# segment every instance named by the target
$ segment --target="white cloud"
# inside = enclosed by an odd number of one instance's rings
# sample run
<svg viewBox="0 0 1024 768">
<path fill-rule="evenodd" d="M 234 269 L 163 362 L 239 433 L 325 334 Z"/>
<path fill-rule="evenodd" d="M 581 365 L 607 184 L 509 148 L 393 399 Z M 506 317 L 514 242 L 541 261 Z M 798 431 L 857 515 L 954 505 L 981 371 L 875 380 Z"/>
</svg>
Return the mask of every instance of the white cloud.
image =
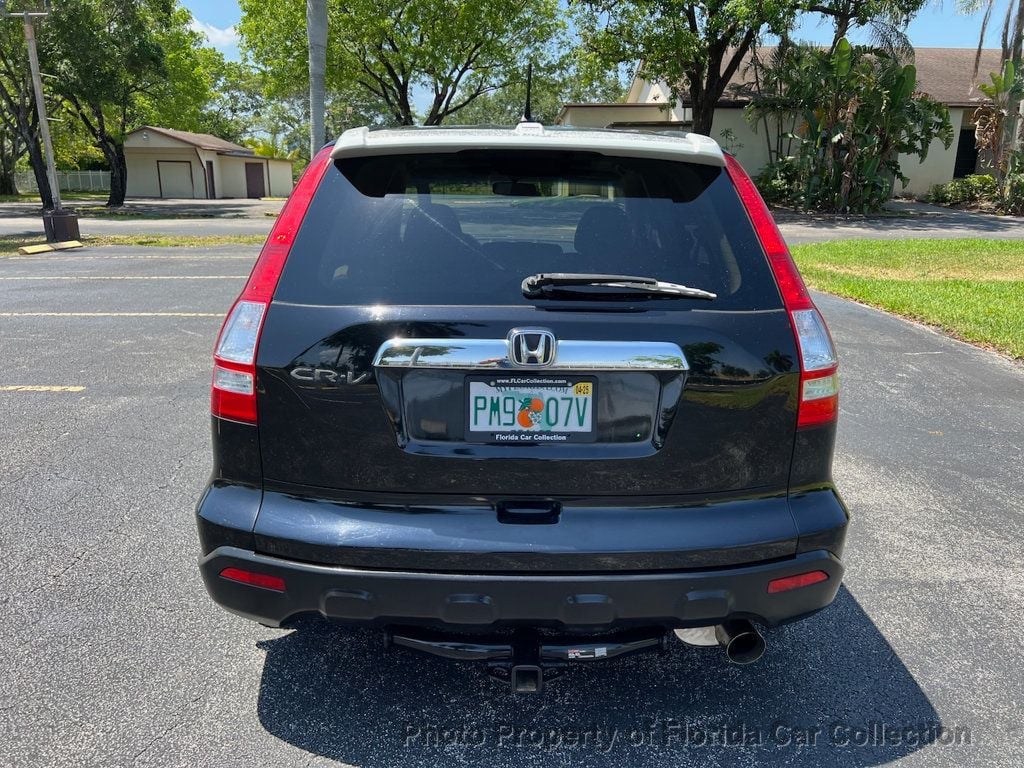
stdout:
<svg viewBox="0 0 1024 768">
<path fill-rule="evenodd" d="M 190 24 L 191 29 L 204 35 L 213 46 L 217 48 L 230 48 L 236 46 L 239 41 L 239 36 L 235 26 L 230 26 L 226 28 L 220 28 L 194 18 Z"/>
</svg>

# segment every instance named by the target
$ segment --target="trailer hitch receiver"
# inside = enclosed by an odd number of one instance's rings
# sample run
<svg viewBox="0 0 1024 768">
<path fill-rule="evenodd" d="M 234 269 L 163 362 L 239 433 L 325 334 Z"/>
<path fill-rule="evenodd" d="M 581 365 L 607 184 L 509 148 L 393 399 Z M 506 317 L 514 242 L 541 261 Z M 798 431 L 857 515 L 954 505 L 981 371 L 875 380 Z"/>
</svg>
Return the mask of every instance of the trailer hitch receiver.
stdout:
<svg viewBox="0 0 1024 768">
<path fill-rule="evenodd" d="M 514 693 L 541 693 L 546 681 L 558 676 L 571 663 L 589 663 L 650 650 L 666 651 L 669 633 L 661 627 L 625 631 L 601 636 L 574 636 L 542 634 L 532 629 L 516 629 L 504 634 L 484 635 L 456 634 L 411 627 L 394 627 L 386 630 L 385 641 L 387 645 L 399 646 L 454 660 L 486 662 L 490 676 L 509 683 Z"/>
</svg>

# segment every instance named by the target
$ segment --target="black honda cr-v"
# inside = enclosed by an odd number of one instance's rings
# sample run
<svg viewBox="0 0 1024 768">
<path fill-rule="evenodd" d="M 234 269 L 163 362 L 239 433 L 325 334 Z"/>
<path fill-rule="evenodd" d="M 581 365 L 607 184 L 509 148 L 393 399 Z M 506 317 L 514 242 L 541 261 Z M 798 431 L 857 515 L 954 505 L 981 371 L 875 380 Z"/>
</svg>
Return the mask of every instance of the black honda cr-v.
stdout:
<svg viewBox="0 0 1024 768">
<path fill-rule="evenodd" d="M 756 659 L 765 646 L 753 623 L 770 626 L 806 616 L 832 602 L 842 578 L 841 555 L 848 516 L 830 475 L 838 405 L 837 359 L 827 331 L 757 190 L 738 163 L 705 136 L 550 128 L 526 122 L 509 129 L 350 130 L 315 157 L 283 209 L 241 295 L 228 315 L 215 348 L 212 398 L 215 471 L 197 509 L 204 579 L 211 596 L 228 610 L 275 627 L 307 614 L 382 627 L 391 642 L 459 659 L 481 659 L 520 690 L 539 690 L 546 668 L 661 646 L 675 628 L 683 638 L 713 637 L 739 662 Z"/>
</svg>

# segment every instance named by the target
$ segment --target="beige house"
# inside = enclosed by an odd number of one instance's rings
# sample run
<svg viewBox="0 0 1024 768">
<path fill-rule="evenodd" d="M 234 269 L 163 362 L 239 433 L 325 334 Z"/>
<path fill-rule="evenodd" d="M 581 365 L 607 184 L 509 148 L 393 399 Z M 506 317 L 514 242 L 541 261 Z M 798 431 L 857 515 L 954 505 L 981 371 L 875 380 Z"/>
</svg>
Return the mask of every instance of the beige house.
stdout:
<svg viewBox="0 0 1024 768">
<path fill-rule="evenodd" d="M 144 125 L 127 135 L 124 146 L 127 169 L 127 193 L 128 197 L 203 199 L 284 197 L 292 191 L 292 160 L 257 156 L 252 149 L 206 134 L 198 134 Z"/>
<path fill-rule="evenodd" d="M 931 186 L 974 173 L 978 164 L 972 115 L 984 98 L 976 88 L 976 81 L 988 81 L 987 73 L 999 69 L 999 51 L 983 50 L 977 79 L 973 76 L 975 49 L 917 48 L 915 54 L 919 90 L 948 106 L 953 130 L 953 141 L 948 150 L 938 140 L 933 143 L 923 164 L 914 156 L 901 156 L 900 161 L 902 172 L 911 180 L 902 194 L 924 195 Z M 673 104 L 666 83 L 649 82 L 639 77 L 634 79 L 623 103 L 591 104 L 566 104 L 560 112 L 555 123 L 585 127 L 614 127 L 656 130 L 687 129 L 692 125 L 690 108 L 682 100 Z M 769 158 L 766 132 L 763 126 L 751 125 L 745 120 L 743 108 L 749 103 L 753 85 L 749 66 L 742 63 L 716 108 L 711 135 L 734 153 L 748 171 L 755 174 L 767 164 Z"/>
</svg>

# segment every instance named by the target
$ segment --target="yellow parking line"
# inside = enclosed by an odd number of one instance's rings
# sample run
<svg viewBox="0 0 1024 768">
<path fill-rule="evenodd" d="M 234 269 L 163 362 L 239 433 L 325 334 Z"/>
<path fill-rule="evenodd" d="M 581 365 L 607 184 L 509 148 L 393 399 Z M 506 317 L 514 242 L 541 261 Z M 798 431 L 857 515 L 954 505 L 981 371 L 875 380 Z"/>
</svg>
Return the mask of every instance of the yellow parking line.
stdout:
<svg viewBox="0 0 1024 768">
<path fill-rule="evenodd" d="M 231 275 L 227 276 L 215 275 L 181 276 L 174 275 L 170 276 L 52 276 L 35 275 L 31 276 L 0 276 L 0 281 L 41 281 L 64 280 L 108 280 L 112 281 L 123 280 L 236 280 L 246 279 L 248 275 Z"/>
<path fill-rule="evenodd" d="M 0 385 L 0 392 L 81 392 L 87 389 L 83 386 L 57 386 L 35 385 Z"/>
<path fill-rule="evenodd" d="M 0 312 L 0 317 L 174 317 L 178 318 L 207 317 L 223 317 L 223 313 L 179 312 Z"/>
</svg>

